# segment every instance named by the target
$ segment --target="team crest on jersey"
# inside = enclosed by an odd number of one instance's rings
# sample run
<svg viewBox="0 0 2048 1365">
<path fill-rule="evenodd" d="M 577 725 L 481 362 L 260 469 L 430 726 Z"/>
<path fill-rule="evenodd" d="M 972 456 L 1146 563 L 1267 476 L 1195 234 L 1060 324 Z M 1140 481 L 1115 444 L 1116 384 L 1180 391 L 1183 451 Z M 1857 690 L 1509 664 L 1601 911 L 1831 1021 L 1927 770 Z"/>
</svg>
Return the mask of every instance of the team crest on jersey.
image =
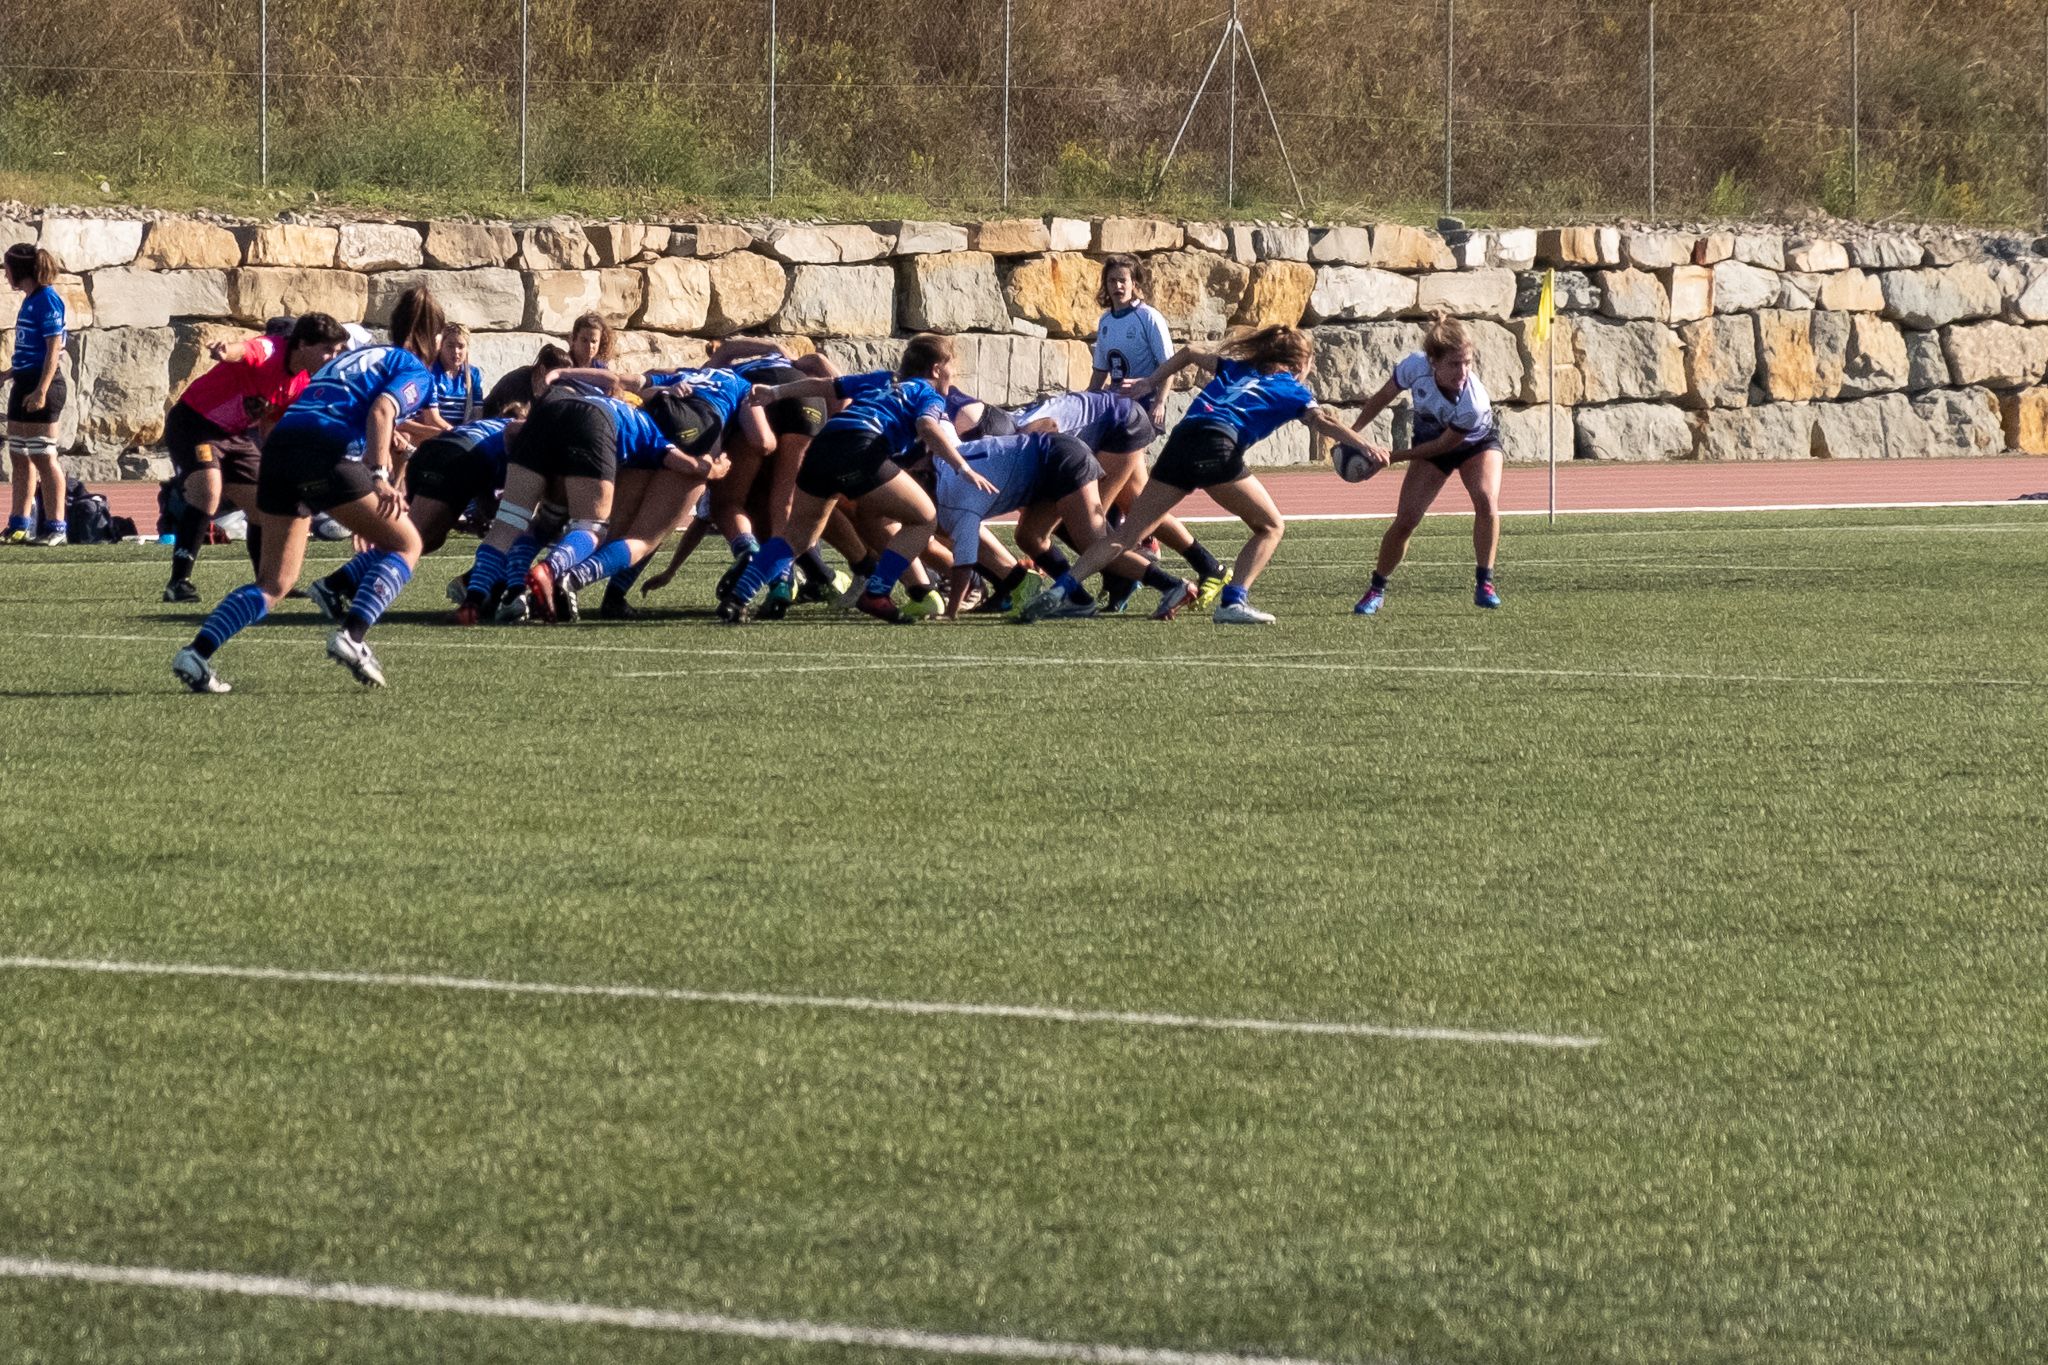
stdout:
<svg viewBox="0 0 2048 1365">
<path fill-rule="evenodd" d="M 416 381 L 406 383 L 401 391 L 401 406 L 407 409 L 411 409 L 417 406 L 422 398 L 421 385 Z"/>
</svg>

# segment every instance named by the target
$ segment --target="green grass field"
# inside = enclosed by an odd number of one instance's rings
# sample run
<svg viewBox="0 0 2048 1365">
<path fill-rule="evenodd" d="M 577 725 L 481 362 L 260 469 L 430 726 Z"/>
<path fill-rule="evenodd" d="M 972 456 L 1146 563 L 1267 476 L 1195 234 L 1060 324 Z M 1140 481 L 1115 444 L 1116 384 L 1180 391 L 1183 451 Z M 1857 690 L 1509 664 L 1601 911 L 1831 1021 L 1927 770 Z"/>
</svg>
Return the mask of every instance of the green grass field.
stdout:
<svg viewBox="0 0 2048 1365">
<path fill-rule="evenodd" d="M 1351 618 L 1378 523 L 1296 523 L 1257 598 L 1281 623 L 1231 632 L 1198 620 L 895 628 L 820 616 L 733 632 L 708 621 L 709 550 L 646 623 L 463 633 L 433 627 L 455 557 L 431 560 L 376 641 L 394 686 L 367 694 L 326 660 L 312 608 L 296 602 L 222 653 L 233 696 L 187 696 L 166 667 L 198 615 L 158 604 L 162 550 L 0 553 L 6 799 L 0 806 L 0 956 L 326 970 L 1573 1035 L 1588 1048 L 375 985 L 0 968 L 0 1258 L 270 1276 L 936 1334 L 995 1334 L 1078 1345 L 1380 1363 L 2038 1361 L 2048 1354 L 2048 749 L 2048 507 L 1982 510 L 1510 522 L 1499 614 L 1471 609 L 1464 521 L 1431 522 L 1381 619 Z M 0 1275 L 0 1362 L 906 1361 L 914 1351 L 28 1278 Z M 201 563 L 208 601 L 244 578 L 238 547 Z"/>
</svg>

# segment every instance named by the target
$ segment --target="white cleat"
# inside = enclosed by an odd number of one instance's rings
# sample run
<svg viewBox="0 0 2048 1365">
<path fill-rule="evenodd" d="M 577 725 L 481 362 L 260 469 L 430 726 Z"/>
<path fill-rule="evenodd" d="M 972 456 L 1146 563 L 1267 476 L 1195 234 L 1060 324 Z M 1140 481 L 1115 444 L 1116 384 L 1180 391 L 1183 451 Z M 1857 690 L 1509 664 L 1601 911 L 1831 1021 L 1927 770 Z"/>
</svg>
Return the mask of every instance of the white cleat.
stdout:
<svg viewBox="0 0 2048 1365">
<path fill-rule="evenodd" d="M 366 643 L 354 640 L 345 629 L 336 631 L 330 638 L 327 645 L 327 654 L 331 659 L 347 668 L 358 682 L 367 687 L 384 687 L 386 680 L 378 661 Z"/>
<path fill-rule="evenodd" d="M 1215 624 L 1262 625 L 1275 623 L 1275 615 L 1258 610 L 1250 605 L 1248 601 L 1221 604 L 1215 609 L 1212 619 Z"/>
<path fill-rule="evenodd" d="M 191 692 L 202 694 L 224 694 L 231 691 L 231 686 L 219 678 L 209 660 L 199 655 L 194 648 L 186 646 L 172 660 L 172 672 Z"/>
</svg>

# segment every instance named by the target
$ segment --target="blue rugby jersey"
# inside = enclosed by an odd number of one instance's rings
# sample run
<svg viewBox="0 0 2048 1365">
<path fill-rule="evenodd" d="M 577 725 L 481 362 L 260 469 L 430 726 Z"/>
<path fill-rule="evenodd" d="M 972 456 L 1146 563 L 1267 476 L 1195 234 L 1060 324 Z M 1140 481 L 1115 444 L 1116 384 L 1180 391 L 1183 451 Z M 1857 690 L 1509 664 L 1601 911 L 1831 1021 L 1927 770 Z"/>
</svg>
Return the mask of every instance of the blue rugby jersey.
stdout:
<svg viewBox="0 0 2048 1365">
<path fill-rule="evenodd" d="M 721 423 L 728 421 L 746 400 L 754 383 L 737 369 L 713 367 L 650 371 L 645 377 L 647 383 L 656 387 L 682 386 L 713 409 Z"/>
<path fill-rule="evenodd" d="M 1246 362 L 1227 358 L 1220 361 L 1214 377 L 1202 389 L 1190 407 L 1185 420 L 1221 426 L 1236 433 L 1240 448 L 1247 448 L 1317 405 L 1313 394 L 1297 376 L 1287 370 L 1262 373 Z"/>
<path fill-rule="evenodd" d="M 472 409 L 481 410 L 483 393 L 480 369 L 474 365 L 467 366 L 463 371 L 454 372 L 444 371 L 437 362 L 431 370 L 433 386 L 430 402 L 443 419 L 451 424 L 460 424 L 467 420 Z"/>
<path fill-rule="evenodd" d="M 18 310 L 11 367 L 16 371 L 28 371 L 38 376 L 45 360 L 47 342 L 55 338 L 62 346 L 66 336 L 66 311 L 62 298 L 53 287 L 44 286 L 26 295 Z"/>
<path fill-rule="evenodd" d="M 378 397 L 389 395 L 397 406 L 397 421 L 414 415 L 427 401 L 434 383 L 428 367 L 414 355 L 400 346 L 382 345 L 344 353 L 323 367 L 278 421 L 277 432 L 313 431 L 351 444 L 351 457 L 359 458 L 372 405 Z"/>
<path fill-rule="evenodd" d="M 457 426 L 450 432 L 434 437 L 434 441 L 447 442 L 484 455 L 491 460 L 495 471 L 495 486 L 503 488 L 507 463 L 508 429 L 514 419 L 505 417 L 472 420 Z"/>
<path fill-rule="evenodd" d="M 1015 416 L 1020 428 L 1038 420 L 1053 420 L 1059 433 L 1075 436 L 1092 450 L 1099 450 L 1107 434 L 1125 427 L 1131 422 L 1133 411 L 1144 412 L 1143 405 L 1122 394 L 1102 390 L 1060 393 L 1044 398 Z"/>
<path fill-rule="evenodd" d="M 940 529 L 946 533 L 962 563 L 972 561 L 983 521 L 1022 509 L 1031 503 L 1041 474 L 1049 462 L 1055 435 L 1049 432 L 984 438 L 964 443 L 959 450 L 971 470 L 997 487 L 994 493 L 983 492 L 949 464 L 939 465 L 934 498 Z"/>
<path fill-rule="evenodd" d="M 887 370 L 840 377 L 834 381 L 836 395 L 851 401 L 851 406 L 828 419 L 822 430 L 855 430 L 881 436 L 894 456 L 909 451 L 918 441 L 917 423 L 926 417 L 945 418 L 948 411 L 945 397 L 926 379 L 901 380 Z"/>
</svg>

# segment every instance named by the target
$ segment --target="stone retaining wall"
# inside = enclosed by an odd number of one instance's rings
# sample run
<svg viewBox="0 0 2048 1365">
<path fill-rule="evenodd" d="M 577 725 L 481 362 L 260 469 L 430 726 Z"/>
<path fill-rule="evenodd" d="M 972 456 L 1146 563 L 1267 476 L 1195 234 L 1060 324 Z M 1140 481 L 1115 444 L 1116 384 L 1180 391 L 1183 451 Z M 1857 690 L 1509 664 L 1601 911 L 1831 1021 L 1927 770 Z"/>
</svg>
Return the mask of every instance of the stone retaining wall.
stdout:
<svg viewBox="0 0 2048 1365">
<path fill-rule="evenodd" d="M 271 315 L 317 310 L 377 326 L 403 289 L 422 282 L 475 334 L 471 355 L 489 380 L 522 363 L 585 310 L 600 310 L 622 329 L 622 364 L 697 362 L 712 339 L 742 333 L 774 336 L 856 368 L 892 363 L 892 339 L 923 328 L 960 334 L 962 387 L 1003 404 L 1086 382 L 1102 255 L 1144 253 L 1154 274 L 1153 297 L 1179 339 L 1211 337 L 1232 326 L 1288 322 L 1311 326 L 1319 348 L 1314 387 L 1328 403 L 1353 408 L 1378 387 L 1436 308 L 1466 319 L 1478 342 L 1478 371 L 1499 405 L 1510 459 L 1543 460 L 1553 435 L 1561 456 L 1611 460 L 1883 458 L 2048 450 L 2048 262 L 2027 242 L 1840 229 L 1830 239 L 1771 232 L 1582 227 L 1437 234 L 1409 227 L 1220 225 L 1125 218 L 824 225 L 284 222 L 230 226 L 192 219 L 125 220 L 48 213 L 38 222 L 0 221 L 0 245 L 35 240 L 59 258 L 73 330 L 68 356 L 73 396 L 63 440 L 85 478 L 151 477 L 165 405 L 200 367 L 209 341 L 243 336 Z M 1555 432 L 1545 431 L 1546 355 L 1528 336 L 1543 266 L 1559 269 Z M 1304 463 L 1315 453 L 1297 425 L 1258 452 L 1262 464 Z M 1405 437 L 1405 411 L 1381 418 L 1379 438 Z"/>
</svg>

